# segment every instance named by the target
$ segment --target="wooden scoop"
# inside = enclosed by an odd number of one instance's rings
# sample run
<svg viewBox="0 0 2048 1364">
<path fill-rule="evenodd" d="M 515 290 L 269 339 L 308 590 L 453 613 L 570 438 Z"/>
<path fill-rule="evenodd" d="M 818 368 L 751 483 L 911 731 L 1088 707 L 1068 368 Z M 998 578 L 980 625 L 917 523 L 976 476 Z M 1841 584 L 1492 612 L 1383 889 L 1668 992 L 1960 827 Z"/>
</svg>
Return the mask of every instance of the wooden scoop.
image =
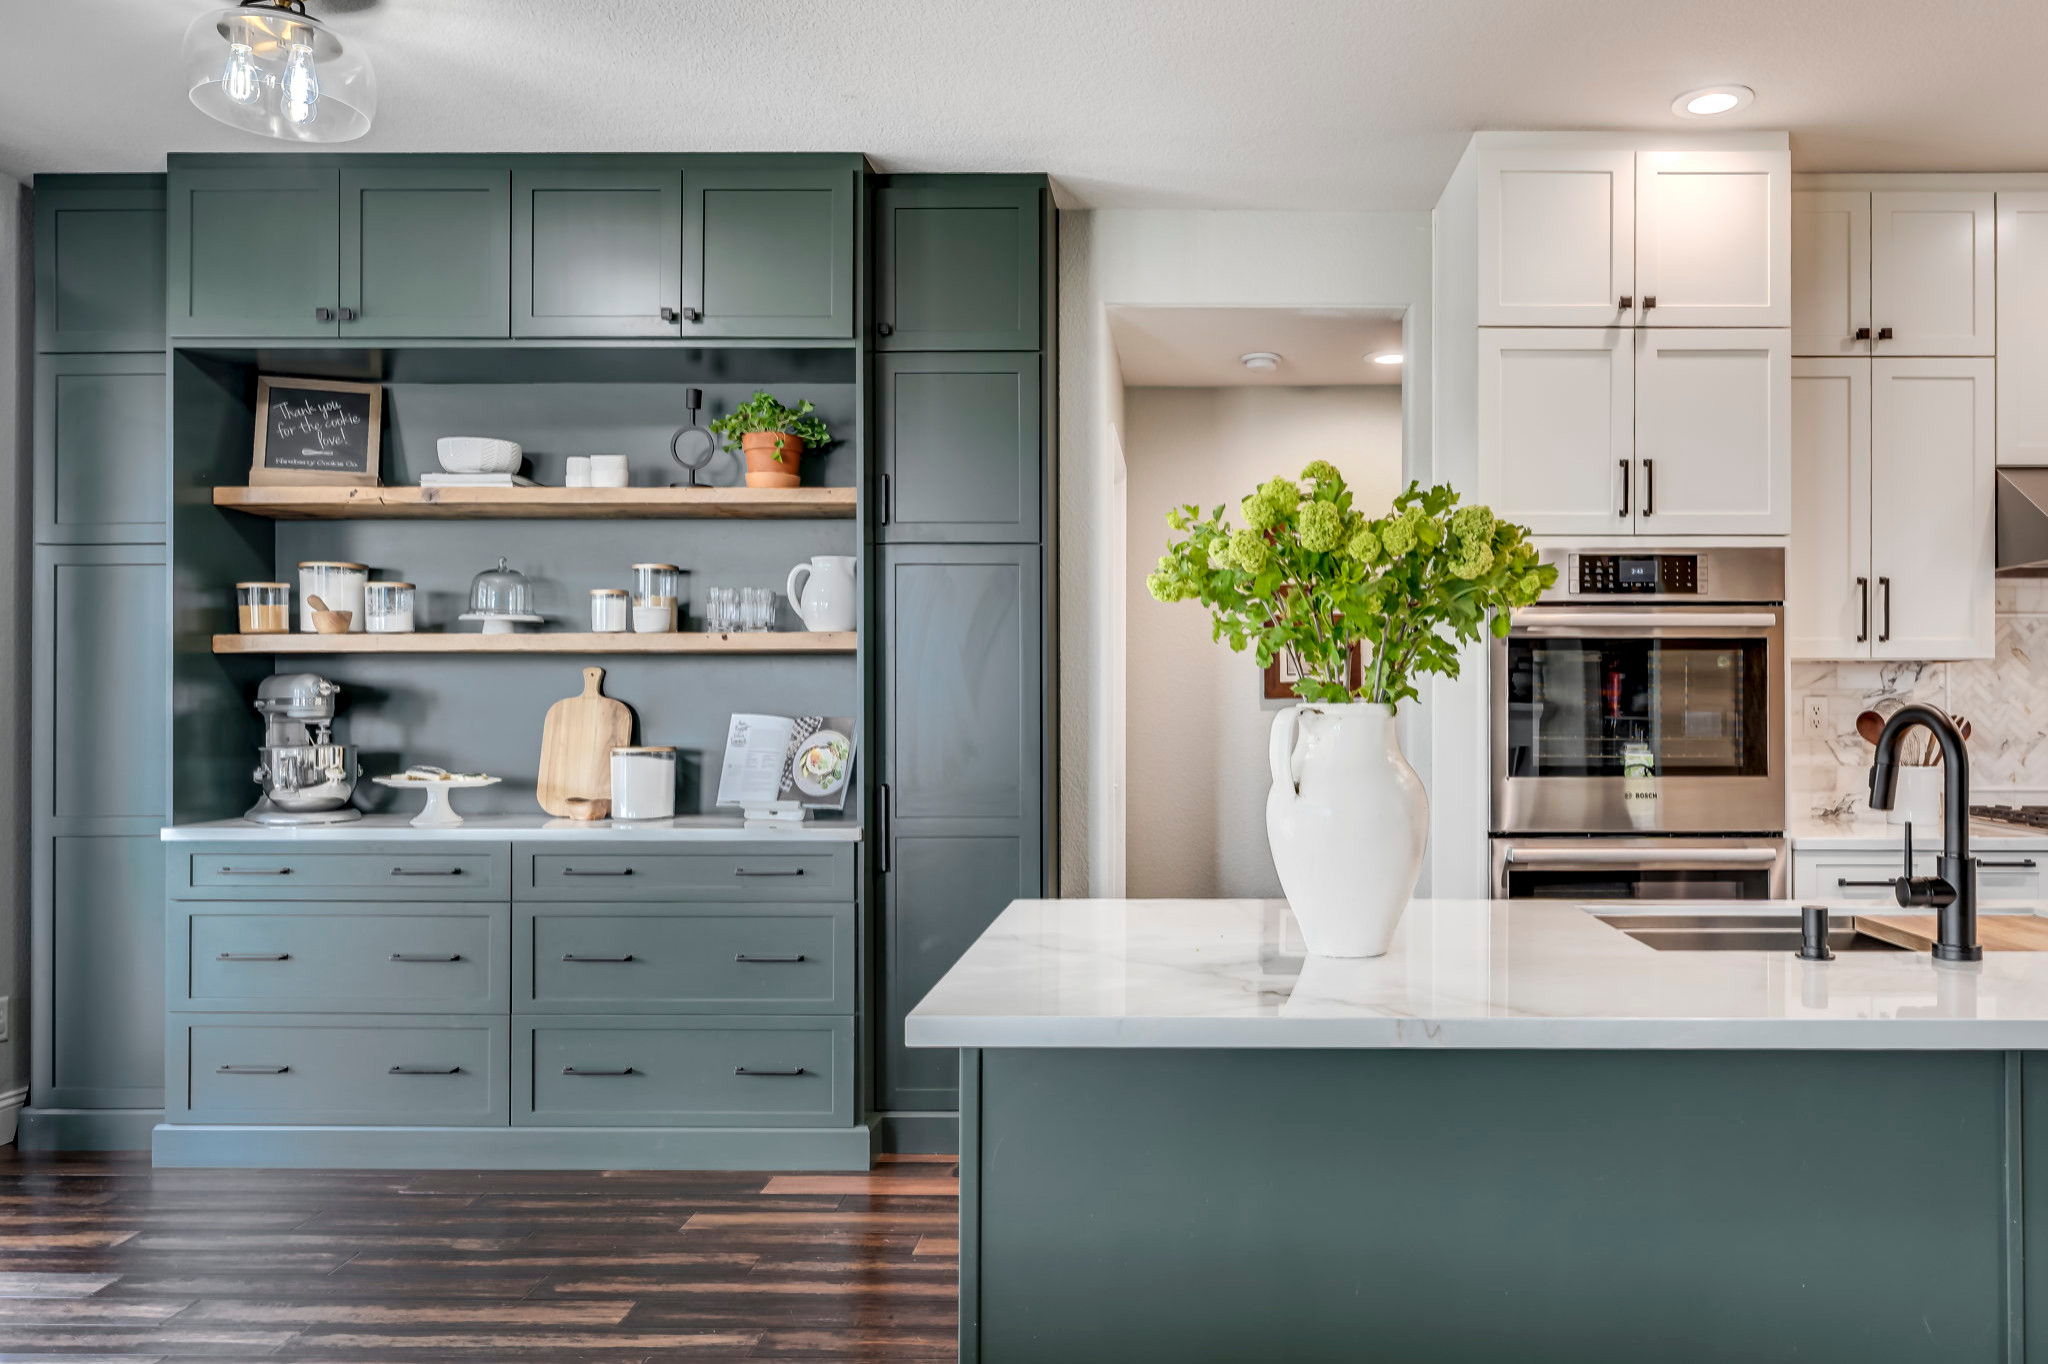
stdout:
<svg viewBox="0 0 2048 1364">
<path fill-rule="evenodd" d="M 563 802 L 567 808 L 567 818 L 579 821 L 598 821 L 609 817 L 611 802 L 606 798 L 568 797 Z"/>
<path fill-rule="evenodd" d="M 321 596 L 309 595 L 306 601 L 313 611 L 313 619 L 316 632 L 322 634 L 341 634 L 349 632 L 353 612 L 330 610 Z"/>
</svg>

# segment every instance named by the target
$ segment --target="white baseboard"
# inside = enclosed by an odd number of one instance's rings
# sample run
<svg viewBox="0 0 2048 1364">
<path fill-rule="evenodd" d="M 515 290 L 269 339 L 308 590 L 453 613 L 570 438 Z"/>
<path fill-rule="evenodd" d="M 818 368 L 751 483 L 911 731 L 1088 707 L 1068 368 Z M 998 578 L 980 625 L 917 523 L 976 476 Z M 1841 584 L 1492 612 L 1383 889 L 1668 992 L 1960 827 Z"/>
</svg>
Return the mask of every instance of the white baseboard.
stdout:
<svg viewBox="0 0 2048 1364">
<path fill-rule="evenodd" d="M 16 1142 L 19 1114 L 28 1096 L 28 1087 L 24 1085 L 0 1093 L 0 1146 L 12 1145 Z"/>
</svg>

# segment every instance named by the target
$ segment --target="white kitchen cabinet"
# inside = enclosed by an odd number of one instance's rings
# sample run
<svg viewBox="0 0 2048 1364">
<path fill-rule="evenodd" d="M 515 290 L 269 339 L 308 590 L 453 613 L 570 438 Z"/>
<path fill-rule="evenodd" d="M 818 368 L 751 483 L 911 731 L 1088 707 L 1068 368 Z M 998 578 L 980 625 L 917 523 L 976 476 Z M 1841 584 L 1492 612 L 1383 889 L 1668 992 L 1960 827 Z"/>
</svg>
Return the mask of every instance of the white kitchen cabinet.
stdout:
<svg viewBox="0 0 2048 1364">
<path fill-rule="evenodd" d="M 1897 845 L 1876 844 L 1859 850 L 1794 851 L 1793 859 L 1793 894 L 1798 900 L 1823 903 L 1849 903 L 1872 912 L 1901 912 L 1889 880 L 1903 871 L 1903 827 Z M 2048 852 L 1979 852 L 1979 896 L 1985 902 L 2010 901 L 2039 904 L 2044 891 L 2043 864 L 2048 861 Z M 1915 875 L 1935 875 L 1941 831 L 1915 826 Z"/>
<path fill-rule="evenodd" d="M 1870 642 L 1870 481 L 1869 474 L 1871 361 L 1852 359 L 1795 359 L 1792 363 L 1792 499 L 1798 531 L 1789 537 L 1786 566 L 1786 632 L 1791 659 L 1868 658 Z"/>
<path fill-rule="evenodd" d="M 1997 194 L 1996 221 L 1997 289 L 1998 464 L 2048 466 L 2048 374 L 2048 191 L 2005 191 Z"/>
<path fill-rule="evenodd" d="M 1879 359 L 1872 361 L 1871 481 L 1872 657 L 1894 659 L 1991 658 L 1994 640 L 1994 378 L 1992 361 L 1981 359 Z"/>
<path fill-rule="evenodd" d="M 1789 335 L 1784 329 L 1645 330 L 1635 338 L 1636 466 L 1635 531 L 1645 535 L 1784 534 L 1791 530 Z"/>
<path fill-rule="evenodd" d="M 1665 151 L 1637 152 L 1635 232 L 1636 325 L 1657 328 L 1737 327 L 1780 328 L 1790 325 L 1789 156 L 1781 151 Z"/>
<path fill-rule="evenodd" d="M 1861 356 L 1870 353 L 1870 194 L 1866 191 L 1799 191 L 1793 195 L 1791 218 L 1792 343 L 1794 356 Z"/>
<path fill-rule="evenodd" d="M 1633 457 L 1635 414 L 1633 333 L 1624 327 L 1573 329 L 1479 329 L 1478 437 L 1481 484 L 1497 511 L 1541 534 L 1626 534 L 1633 528 Z"/>
<path fill-rule="evenodd" d="M 1795 361 L 1793 409 L 1794 521 L 1787 566 L 1789 655 L 1795 659 L 1885 659 L 1948 660 L 1990 657 L 1993 649 L 1993 417 L 1991 361 L 1971 358 L 1849 359 Z"/>
<path fill-rule="evenodd" d="M 1621 300 L 1634 293 L 1635 154 L 1632 150 L 1561 148 L 1540 150 L 1496 149 L 1478 152 L 1478 321 L 1481 326 L 1600 326 L 1629 323 L 1633 316 Z"/>
<path fill-rule="evenodd" d="M 1872 354 L 1881 357 L 1918 356 L 1992 356 L 1996 342 L 1994 273 L 1995 230 L 1994 195 L 1987 191 L 1906 191 L 1875 191 L 1871 195 L 1871 322 L 1874 329 Z"/>
</svg>

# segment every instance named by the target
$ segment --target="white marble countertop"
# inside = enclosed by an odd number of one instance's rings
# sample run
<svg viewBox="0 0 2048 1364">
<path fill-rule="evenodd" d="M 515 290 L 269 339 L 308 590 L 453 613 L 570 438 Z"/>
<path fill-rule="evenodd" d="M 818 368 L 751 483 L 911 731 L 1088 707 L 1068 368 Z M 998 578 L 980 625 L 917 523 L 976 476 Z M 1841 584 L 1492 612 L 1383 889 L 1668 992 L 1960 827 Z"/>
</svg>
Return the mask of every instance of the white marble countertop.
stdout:
<svg viewBox="0 0 2048 1364">
<path fill-rule="evenodd" d="M 264 826 L 237 819 L 192 823 L 164 828 L 159 835 L 163 841 L 251 841 L 343 844 L 370 841 L 540 841 L 590 839 L 659 842 L 858 842 L 861 837 L 860 825 L 852 821 L 808 822 L 795 828 L 748 827 L 738 816 L 687 816 L 666 820 L 621 822 L 560 820 L 543 814 L 470 816 L 453 828 L 417 828 L 410 825 L 411 814 L 369 814 L 358 820 L 340 824 L 305 826 Z"/>
<path fill-rule="evenodd" d="M 1099 1047 L 1805 1049 L 2048 1049 L 2048 953 L 1989 952 L 1981 963 L 1948 965 L 1916 951 L 1844 951 L 1827 963 L 1804 963 L 1788 951 L 1663 952 L 1638 942 L 1569 902 L 1422 900 L 1411 905 L 1385 957 L 1353 960 L 1307 958 L 1285 901 L 1116 900 L 1015 901 L 907 1017 L 908 1044 L 935 1047 Z M 1662 908 L 1796 914 L 1796 901 Z"/>
<path fill-rule="evenodd" d="M 1881 816 L 1860 810 L 1857 818 L 1846 821 L 1824 821 L 1814 817 L 1795 815 L 1788 819 L 1787 837 L 1795 851 L 1845 851 L 1903 847 L 1903 826 L 1890 824 Z M 1988 851 L 2048 851 L 2048 831 L 2021 831 L 2010 826 L 1973 820 L 1969 828 L 1972 853 Z M 1939 851 L 1942 837 L 1940 826 L 1926 827 L 1914 825 L 1916 850 Z"/>
</svg>

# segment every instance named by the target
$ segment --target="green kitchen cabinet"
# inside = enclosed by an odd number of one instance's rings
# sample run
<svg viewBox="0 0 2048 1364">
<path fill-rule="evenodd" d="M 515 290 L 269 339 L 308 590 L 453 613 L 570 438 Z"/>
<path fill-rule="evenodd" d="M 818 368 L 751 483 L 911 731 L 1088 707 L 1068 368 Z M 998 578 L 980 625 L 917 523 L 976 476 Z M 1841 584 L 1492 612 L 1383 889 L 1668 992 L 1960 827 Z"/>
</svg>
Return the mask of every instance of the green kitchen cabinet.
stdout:
<svg viewBox="0 0 2048 1364">
<path fill-rule="evenodd" d="M 880 866 L 882 1036 L 876 1076 L 877 1108 L 912 1112 L 950 1110 L 957 1104 L 957 1059 L 952 1053 L 904 1046 L 903 1017 L 1011 900 L 1044 894 L 1043 847 L 1045 793 L 1042 568 L 1036 545 L 891 546 L 883 551 L 880 612 L 883 646 Z"/>
<path fill-rule="evenodd" d="M 610 166 L 580 160 L 515 168 L 512 177 L 512 335 L 523 338 L 677 338 L 682 329 L 683 177 L 677 166 L 634 161 Z"/>
<path fill-rule="evenodd" d="M 258 166 L 172 167 L 168 177 L 167 227 L 169 288 L 166 326 L 172 337 L 331 338 L 338 334 L 339 211 L 340 171 L 332 167 Z"/>
<path fill-rule="evenodd" d="M 894 542 L 935 543 L 1037 542 L 1041 537 L 1043 490 L 1041 360 L 1038 353 L 972 353 L 886 354 L 875 359 L 879 448 L 881 539 Z"/>
<path fill-rule="evenodd" d="M 35 183 L 35 264 L 36 348 L 43 352 L 145 352 L 165 348 L 165 187 L 161 175 L 107 176 L 38 176 Z"/>
<path fill-rule="evenodd" d="M 851 338 L 854 326 L 854 175 L 851 169 L 736 169 L 692 161 L 683 174 L 684 307 L 682 333 L 685 337 Z"/>
<path fill-rule="evenodd" d="M 166 368 L 161 351 L 100 354 L 52 354 L 41 357 L 36 368 L 34 415 L 34 493 L 36 540 L 41 543 L 162 543 L 168 502 Z"/>
<path fill-rule="evenodd" d="M 39 1034 L 47 1040 L 47 1083 L 36 1087 L 31 1100 L 37 1108 L 88 1110 L 153 1109 L 162 1106 L 163 1004 L 162 863 L 156 833 L 124 835 L 60 834 L 50 838 L 47 853 L 50 967 L 44 991 L 34 1000 Z"/>
<path fill-rule="evenodd" d="M 338 317 L 340 335 L 400 338 L 501 338 L 509 335 L 511 238 L 510 171 L 502 165 L 471 166 L 437 161 L 422 167 L 345 167 L 340 173 L 340 268 Z"/>
<path fill-rule="evenodd" d="M 876 302 L 874 327 L 877 347 L 886 350 L 1036 350 L 1042 347 L 1044 177 L 1035 176 L 906 176 L 886 177 L 876 194 Z"/>
</svg>

